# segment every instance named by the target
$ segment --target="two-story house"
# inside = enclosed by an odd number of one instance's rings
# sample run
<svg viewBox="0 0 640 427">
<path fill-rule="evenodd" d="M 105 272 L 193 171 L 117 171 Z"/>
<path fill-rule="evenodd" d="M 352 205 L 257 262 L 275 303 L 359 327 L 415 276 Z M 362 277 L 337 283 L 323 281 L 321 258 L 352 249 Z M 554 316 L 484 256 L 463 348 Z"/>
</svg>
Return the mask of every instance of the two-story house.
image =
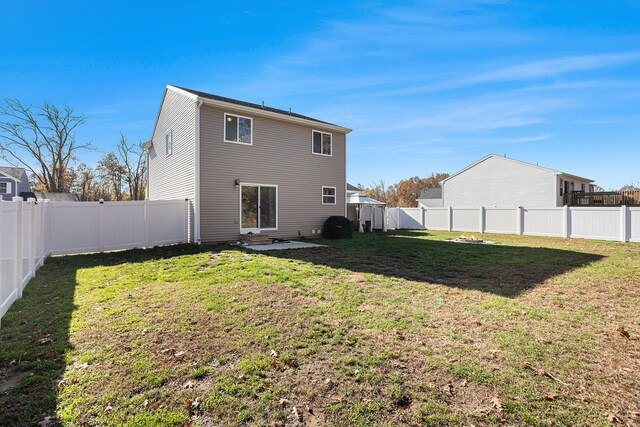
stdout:
<svg viewBox="0 0 640 427">
<path fill-rule="evenodd" d="M 0 200 L 11 201 L 13 197 L 18 196 L 22 193 L 30 192 L 31 190 L 26 171 L 22 168 L 8 167 L 0 167 Z"/>
<path fill-rule="evenodd" d="M 461 207 L 495 206 L 500 207 L 512 207 L 521 206 L 531 208 L 549 208 L 563 206 L 563 194 L 574 192 L 592 192 L 594 185 L 593 180 L 568 173 L 494 154 L 490 154 L 441 181 L 439 189 L 431 189 L 423 194 L 417 199 L 419 206 L 430 207 L 444 206 Z"/>
<path fill-rule="evenodd" d="M 148 177 L 147 198 L 151 200 L 184 198 L 190 200 L 190 236 L 194 242 L 232 241 L 247 233 L 266 233 L 273 238 L 290 238 L 318 235 L 327 217 L 346 214 L 346 137 L 350 129 L 288 111 L 167 85 L 150 140 L 143 145 L 148 154 Z"/>
</svg>

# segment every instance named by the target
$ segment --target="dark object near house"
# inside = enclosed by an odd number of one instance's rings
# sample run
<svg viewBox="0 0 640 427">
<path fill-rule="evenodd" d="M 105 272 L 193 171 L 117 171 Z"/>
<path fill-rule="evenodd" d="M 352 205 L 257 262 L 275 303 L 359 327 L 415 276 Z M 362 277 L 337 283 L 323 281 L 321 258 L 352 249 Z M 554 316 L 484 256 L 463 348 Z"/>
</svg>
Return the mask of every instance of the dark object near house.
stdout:
<svg viewBox="0 0 640 427">
<path fill-rule="evenodd" d="M 26 201 L 30 198 L 38 199 L 37 198 L 34 192 L 22 192 L 18 195 L 23 198 L 24 201 Z"/>
<path fill-rule="evenodd" d="M 322 235 L 326 238 L 352 238 L 353 233 L 353 229 L 351 221 L 347 218 L 343 216 L 331 216 L 324 223 Z"/>
</svg>

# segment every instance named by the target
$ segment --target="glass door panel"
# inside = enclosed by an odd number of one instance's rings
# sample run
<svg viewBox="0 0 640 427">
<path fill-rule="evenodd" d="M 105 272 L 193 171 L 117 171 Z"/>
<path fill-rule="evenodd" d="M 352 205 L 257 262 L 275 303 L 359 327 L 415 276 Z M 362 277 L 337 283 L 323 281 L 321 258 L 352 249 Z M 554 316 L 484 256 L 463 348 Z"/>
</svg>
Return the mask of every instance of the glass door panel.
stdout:
<svg viewBox="0 0 640 427">
<path fill-rule="evenodd" d="M 255 186 L 241 186 L 241 214 L 242 212 L 241 225 L 241 229 L 259 229 L 258 210 L 258 198 L 259 188 Z"/>
<path fill-rule="evenodd" d="M 276 228 L 276 206 L 277 202 L 276 197 L 276 187 L 261 186 L 259 190 L 260 194 L 260 220 L 259 224 L 260 228 Z"/>
</svg>

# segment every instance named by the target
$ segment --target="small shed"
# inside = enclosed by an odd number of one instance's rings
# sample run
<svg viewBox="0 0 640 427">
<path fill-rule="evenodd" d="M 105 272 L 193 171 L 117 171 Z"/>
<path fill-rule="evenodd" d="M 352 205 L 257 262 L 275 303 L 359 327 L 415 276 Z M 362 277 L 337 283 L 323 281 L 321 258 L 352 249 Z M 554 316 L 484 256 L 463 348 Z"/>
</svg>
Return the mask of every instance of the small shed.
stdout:
<svg viewBox="0 0 640 427">
<path fill-rule="evenodd" d="M 360 193 L 352 194 L 347 197 L 347 217 L 353 221 L 357 221 L 358 225 L 358 232 L 364 232 L 365 227 L 370 230 L 379 229 L 386 232 L 386 203 L 367 197 Z"/>
</svg>

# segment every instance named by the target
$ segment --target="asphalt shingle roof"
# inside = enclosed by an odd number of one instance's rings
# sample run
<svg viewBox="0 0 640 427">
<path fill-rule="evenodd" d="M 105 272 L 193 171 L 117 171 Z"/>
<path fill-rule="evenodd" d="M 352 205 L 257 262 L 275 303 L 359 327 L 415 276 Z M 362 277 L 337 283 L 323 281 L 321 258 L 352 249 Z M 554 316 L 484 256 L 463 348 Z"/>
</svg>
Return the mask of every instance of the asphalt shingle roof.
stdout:
<svg viewBox="0 0 640 427">
<path fill-rule="evenodd" d="M 23 168 L 7 167 L 0 167 L 0 172 L 4 173 L 13 177 L 19 180 L 21 179 L 22 175 L 25 171 L 25 169 Z"/>
<path fill-rule="evenodd" d="M 433 187 L 435 188 L 430 188 L 420 194 L 419 199 L 441 199 L 442 197 L 442 188 L 440 187 Z"/>
<path fill-rule="evenodd" d="M 177 86 L 173 86 L 175 87 L 193 94 L 200 97 L 220 101 L 260 110 L 267 111 L 283 115 L 317 122 L 334 126 L 339 126 L 334 124 L 296 113 L 271 107 L 261 105 L 226 97 L 199 91 Z"/>
</svg>

